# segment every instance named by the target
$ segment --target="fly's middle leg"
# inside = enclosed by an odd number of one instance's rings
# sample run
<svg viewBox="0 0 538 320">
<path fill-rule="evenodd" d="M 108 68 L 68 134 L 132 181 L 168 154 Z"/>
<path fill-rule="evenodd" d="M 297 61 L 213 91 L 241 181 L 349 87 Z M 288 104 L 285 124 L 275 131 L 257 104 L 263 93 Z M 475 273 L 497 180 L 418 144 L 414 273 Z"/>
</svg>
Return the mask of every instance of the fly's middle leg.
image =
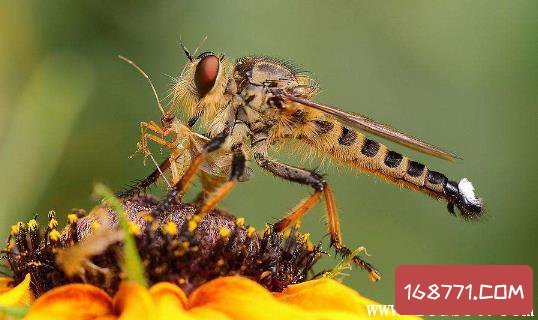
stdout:
<svg viewBox="0 0 538 320">
<path fill-rule="evenodd" d="M 352 251 L 343 245 L 339 221 L 333 194 L 331 188 L 323 179 L 320 175 L 314 172 L 284 164 L 268 158 L 258 152 L 254 157 L 258 164 L 264 169 L 281 178 L 294 182 L 310 186 L 314 189 L 314 193 L 304 200 L 287 215 L 273 226 L 277 232 L 279 232 L 294 224 L 312 208 L 320 200 L 322 195 L 325 199 L 329 233 L 331 242 L 331 246 L 335 247 L 335 251 L 345 257 L 350 255 Z M 360 267 L 368 271 L 370 280 L 376 281 L 380 279 L 380 273 L 369 263 L 365 261 L 359 256 L 355 256 L 352 261 Z"/>
</svg>

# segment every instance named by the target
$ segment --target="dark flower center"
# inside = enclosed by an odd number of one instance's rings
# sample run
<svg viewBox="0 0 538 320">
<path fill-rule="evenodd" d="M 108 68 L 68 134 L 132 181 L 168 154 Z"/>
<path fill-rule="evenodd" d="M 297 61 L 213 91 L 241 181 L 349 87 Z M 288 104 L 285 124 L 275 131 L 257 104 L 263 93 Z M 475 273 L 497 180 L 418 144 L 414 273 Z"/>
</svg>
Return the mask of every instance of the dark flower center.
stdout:
<svg viewBox="0 0 538 320">
<path fill-rule="evenodd" d="M 150 196 L 137 196 L 123 200 L 124 207 L 129 216 L 131 227 L 149 284 L 165 281 L 177 284 L 188 294 L 203 283 L 221 276 L 239 275 L 251 278 L 272 291 L 282 291 L 286 286 L 307 280 L 314 264 L 322 254 L 319 246 L 314 246 L 294 228 L 286 235 L 275 232 L 269 227 L 260 234 L 244 224 L 244 220 L 217 209 L 199 221 L 194 229 L 190 227 L 196 208 L 193 204 L 172 205 L 160 220 L 153 221 L 148 213 L 158 205 L 158 201 Z M 32 278 L 32 289 L 37 296 L 55 287 L 69 283 L 88 283 L 101 288 L 111 294 L 115 293 L 123 277 L 120 263 L 122 253 L 116 215 L 111 209 L 101 206 L 86 215 L 80 210 L 68 216 L 69 223 L 62 231 L 57 230 L 58 223 L 53 212 L 49 213 L 48 225 L 40 229 L 34 219 L 28 224 L 20 223 L 13 228 L 6 249 L 2 252 L 10 268 L 15 283 L 20 283 L 28 272 Z"/>
</svg>

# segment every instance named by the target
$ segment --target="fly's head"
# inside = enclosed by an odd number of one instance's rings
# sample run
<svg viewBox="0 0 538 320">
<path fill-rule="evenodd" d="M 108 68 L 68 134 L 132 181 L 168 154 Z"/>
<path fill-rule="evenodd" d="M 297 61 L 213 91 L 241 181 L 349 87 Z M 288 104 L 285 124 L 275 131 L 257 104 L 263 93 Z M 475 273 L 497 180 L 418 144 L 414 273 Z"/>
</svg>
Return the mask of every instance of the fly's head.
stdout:
<svg viewBox="0 0 538 320">
<path fill-rule="evenodd" d="M 223 55 L 219 56 L 211 52 L 206 52 L 202 53 L 196 57 L 192 57 L 187 51 L 188 62 L 174 85 L 172 91 L 173 99 L 172 103 L 182 109 L 192 119 L 202 118 L 202 121 L 211 119 L 220 108 L 227 103 L 228 99 L 225 93 L 226 87 L 231 75 L 232 63 L 225 59 Z"/>
</svg>

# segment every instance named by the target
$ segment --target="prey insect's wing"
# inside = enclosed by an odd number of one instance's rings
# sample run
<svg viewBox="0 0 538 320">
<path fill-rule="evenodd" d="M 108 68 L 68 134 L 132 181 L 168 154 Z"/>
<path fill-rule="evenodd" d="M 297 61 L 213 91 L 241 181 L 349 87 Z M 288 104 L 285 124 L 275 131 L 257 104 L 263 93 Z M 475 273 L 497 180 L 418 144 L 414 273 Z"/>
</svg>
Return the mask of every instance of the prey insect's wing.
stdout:
<svg viewBox="0 0 538 320">
<path fill-rule="evenodd" d="M 280 95 L 283 98 L 316 109 L 333 116 L 357 128 L 382 137 L 410 148 L 439 158 L 451 161 L 459 157 L 453 153 L 442 149 L 399 131 L 387 125 L 380 123 L 361 115 L 347 112 L 335 107 L 321 104 L 285 93 Z"/>
<path fill-rule="evenodd" d="M 226 169 L 231 166 L 231 154 L 228 154 L 222 150 L 218 150 L 207 155 L 204 161 L 201 166 L 201 170 L 211 175 L 221 177 L 226 177 L 230 174 Z M 200 134 L 193 131 L 192 130 L 190 135 L 191 143 L 191 152 L 193 156 L 198 155 L 202 150 L 204 146 L 210 140 L 205 136 Z"/>
</svg>

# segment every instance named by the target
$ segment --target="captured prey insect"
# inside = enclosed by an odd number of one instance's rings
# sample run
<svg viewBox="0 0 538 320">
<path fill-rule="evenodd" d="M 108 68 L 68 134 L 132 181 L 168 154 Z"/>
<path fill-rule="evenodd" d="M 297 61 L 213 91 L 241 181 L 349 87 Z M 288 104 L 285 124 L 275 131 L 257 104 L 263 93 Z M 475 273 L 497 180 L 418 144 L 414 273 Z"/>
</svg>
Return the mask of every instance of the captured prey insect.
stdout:
<svg viewBox="0 0 538 320">
<path fill-rule="evenodd" d="M 205 199 L 198 211 L 199 220 L 222 199 L 244 175 L 247 159 L 253 159 L 260 167 L 281 178 L 312 187 L 314 192 L 273 226 L 279 232 L 299 221 L 323 196 L 325 203 L 331 244 L 340 255 L 347 256 L 352 253 L 343 243 L 332 189 L 323 177 L 316 172 L 282 163 L 269 157 L 269 147 L 281 141 L 291 140 L 300 142 L 345 164 L 397 184 L 447 202 L 449 212 L 455 215 L 455 206 L 464 219 L 478 218 L 483 212 L 482 200 L 475 196 L 473 185 L 465 178 L 456 183 L 444 175 L 406 157 L 367 137 L 356 129 L 380 136 L 427 154 L 447 160 L 454 160 L 455 155 L 418 139 L 362 116 L 343 111 L 337 108 L 311 101 L 320 90 L 312 79 L 288 63 L 270 57 L 250 56 L 241 58 L 234 62 L 210 52 L 205 52 L 195 57 L 185 50 L 188 60 L 184 70 L 173 86 L 173 99 L 171 105 L 181 107 L 191 118 L 189 125 L 201 120 L 202 126 L 208 130 L 208 140 L 194 158 L 182 177 L 173 184 L 172 188 L 155 213 L 163 212 L 170 204 L 180 201 L 197 170 L 211 153 L 225 150 L 223 154 L 231 158 L 228 179 Z M 370 279 L 379 280 L 380 274 L 374 267 L 357 256 L 353 261 L 369 272 Z"/>
</svg>

